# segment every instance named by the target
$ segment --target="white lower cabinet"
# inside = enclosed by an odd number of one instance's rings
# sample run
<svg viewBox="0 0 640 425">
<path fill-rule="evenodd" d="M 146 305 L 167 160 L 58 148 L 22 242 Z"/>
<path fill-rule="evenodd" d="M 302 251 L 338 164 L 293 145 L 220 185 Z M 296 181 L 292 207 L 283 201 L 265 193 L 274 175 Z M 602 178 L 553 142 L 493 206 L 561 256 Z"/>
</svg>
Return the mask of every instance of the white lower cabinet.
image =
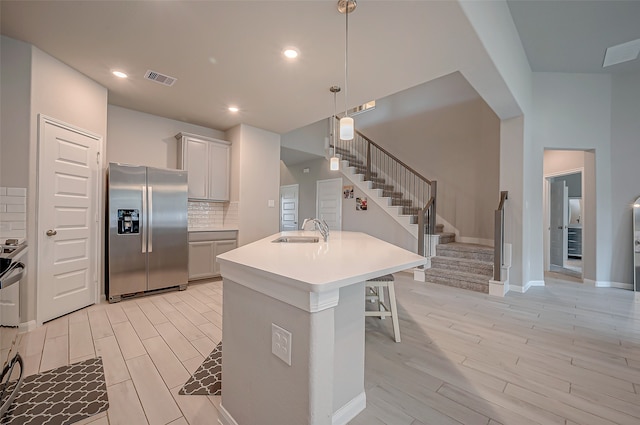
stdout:
<svg viewBox="0 0 640 425">
<path fill-rule="evenodd" d="M 204 232 L 189 232 L 189 281 L 215 277 L 220 275 L 220 269 L 219 265 L 216 261 L 216 256 L 229 251 L 237 247 L 237 233 L 234 231 L 208 231 Z"/>
</svg>

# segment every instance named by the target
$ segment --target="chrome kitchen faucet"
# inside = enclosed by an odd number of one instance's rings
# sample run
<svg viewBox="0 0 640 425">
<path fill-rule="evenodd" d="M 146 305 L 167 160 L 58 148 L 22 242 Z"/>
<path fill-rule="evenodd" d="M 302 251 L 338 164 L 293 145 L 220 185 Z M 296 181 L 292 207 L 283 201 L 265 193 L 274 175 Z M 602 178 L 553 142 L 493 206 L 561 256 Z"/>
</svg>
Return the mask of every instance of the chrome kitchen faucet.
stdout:
<svg viewBox="0 0 640 425">
<path fill-rule="evenodd" d="M 325 220 L 320 220 L 316 218 L 306 218 L 303 222 L 302 227 L 301 225 L 301 230 L 305 230 L 307 223 L 311 222 L 315 224 L 315 228 L 320 232 L 322 236 L 324 241 L 327 242 L 329 235 L 329 227 Z"/>
</svg>

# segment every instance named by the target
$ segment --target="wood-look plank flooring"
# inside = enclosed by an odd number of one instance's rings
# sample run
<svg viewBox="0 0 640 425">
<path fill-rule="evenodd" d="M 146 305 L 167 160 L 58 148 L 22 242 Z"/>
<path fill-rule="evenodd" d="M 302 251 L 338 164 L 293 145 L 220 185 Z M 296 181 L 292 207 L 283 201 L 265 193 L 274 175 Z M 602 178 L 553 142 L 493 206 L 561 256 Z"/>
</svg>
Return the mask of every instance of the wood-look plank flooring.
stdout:
<svg viewBox="0 0 640 425">
<path fill-rule="evenodd" d="M 366 317 L 365 385 L 368 407 L 350 423 L 354 425 L 393 425 L 462 424 L 466 425 L 575 424 L 640 424 L 640 303 L 634 302 L 633 293 L 624 290 L 586 287 L 582 284 L 548 278 L 546 288 L 532 288 L 525 294 L 509 293 L 505 298 L 414 281 L 409 274 L 397 273 L 396 288 L 402 343 L 394 343 L 391 321 Z M 220 396 L 179 396 L 179 389 L 221 339 L 222 282 L 215 281 L 190 285 L 186 291 L 165 293 L 109 304 L 95 305 L 50 322 L 19 337 L 19 349 L 25 359 L 25 372 L 30 374 L 102 355 L 110 404 L 108 412 L 81 422 L 94 425 L 121 424 L 217 424 Z M 6 331 L 0 343 L 6 353 Z"/>
</svg>

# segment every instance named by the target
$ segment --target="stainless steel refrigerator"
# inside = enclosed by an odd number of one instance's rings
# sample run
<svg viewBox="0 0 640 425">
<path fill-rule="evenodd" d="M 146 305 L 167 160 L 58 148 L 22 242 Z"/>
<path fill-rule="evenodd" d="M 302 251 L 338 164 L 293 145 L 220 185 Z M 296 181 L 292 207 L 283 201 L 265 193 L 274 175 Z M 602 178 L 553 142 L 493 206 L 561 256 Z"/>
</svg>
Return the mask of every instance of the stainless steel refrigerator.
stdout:
<svg viewBox="0 0 640 425">
<path fill-rule="evenodd" d="M 182 289 L 186 288 L 188 277 L 187 188 L 187 171 L 162 169 L 140 166 L 110 163 L 108 171 L 108 243 L 107 254 L 108 272 L 106 289 L 109 302 L 119 302 L 123 295 L 138 294 L 150 291 L 178 286 Z"/>
</svg>

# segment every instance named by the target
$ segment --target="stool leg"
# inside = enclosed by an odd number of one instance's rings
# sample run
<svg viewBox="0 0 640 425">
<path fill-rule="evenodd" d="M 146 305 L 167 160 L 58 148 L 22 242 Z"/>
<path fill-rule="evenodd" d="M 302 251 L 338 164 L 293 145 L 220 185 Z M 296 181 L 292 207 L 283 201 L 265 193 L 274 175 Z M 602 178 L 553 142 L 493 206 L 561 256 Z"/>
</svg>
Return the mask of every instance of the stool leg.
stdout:
<svg viewBox="0 0 640 425">
<path fill-rule="evenodd" d="M 388 282 L 389 301 L 390 309 L 392 314 L 391 315 L 394 332 L 395 342 L 399 343 L 401 340 L 399 326 L 399 320 L 396 302 L 395 291 L 393 282 Z"/>
<path fill-rule="evenodd" d="M 377 289 L 379 294 L 378 301 L 378 310 L 382 312 L 386 311 L 384 304 L 385 299 L 384 294 L 384 287 L 380 285 Z M 380 316 L 380 320 L 383 320 L 387 317 L 383 316 Z"/>
</svg>

